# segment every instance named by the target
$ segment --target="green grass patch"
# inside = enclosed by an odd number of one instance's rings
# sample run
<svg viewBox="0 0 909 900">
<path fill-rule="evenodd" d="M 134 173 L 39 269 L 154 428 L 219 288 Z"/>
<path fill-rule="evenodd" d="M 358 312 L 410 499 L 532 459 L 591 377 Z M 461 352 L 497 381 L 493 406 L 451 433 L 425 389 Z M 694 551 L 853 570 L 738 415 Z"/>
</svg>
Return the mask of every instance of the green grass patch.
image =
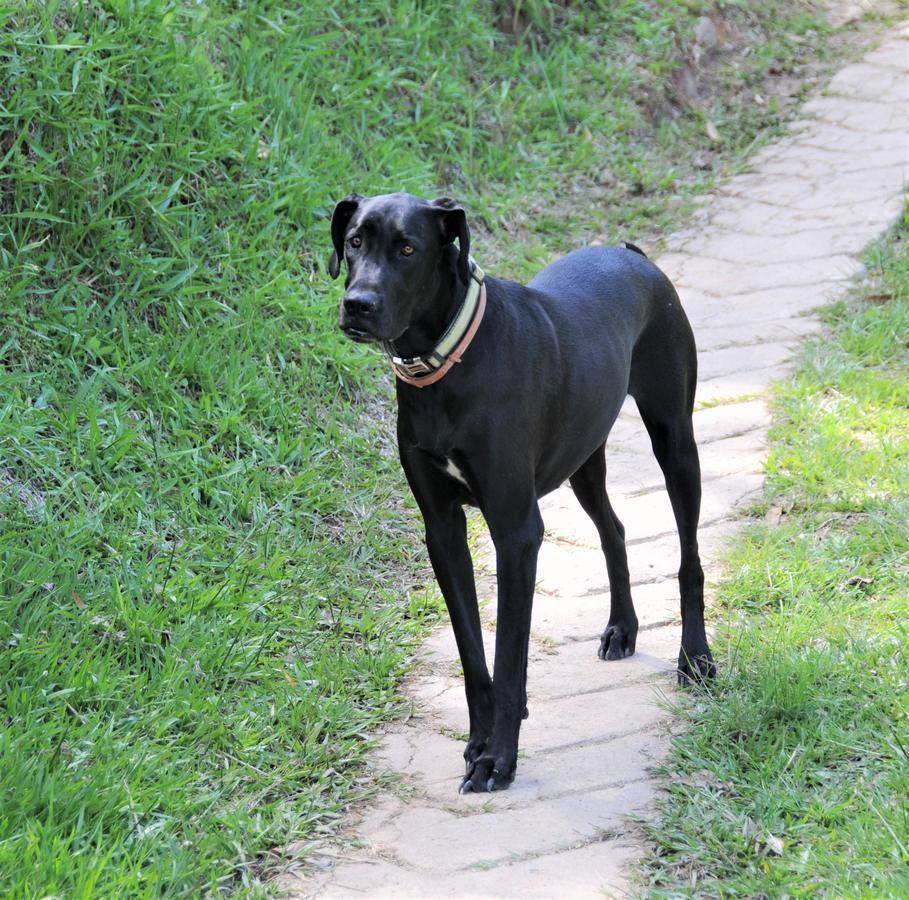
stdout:
<svg viewBox="0 0 909 900">
<path fill-rule="evenodd" d="M 681 704 L 692 727 L 676 740 L 667 772 L 668 797 L 661 805 L 662 819 L 650 832 L 657 845 L 645 871 L 654 896 L 791 896 L 905 897 L 909 891 L 909 664 L 905 653 L 909 642 L 909 280 L 909 207 L 900 226 L 867 254 L 872 279 L 860 294 L 828 311 L 829 334 L 808 344 L 793 380 L 776 388 L 766 507 L 779 525 L 757 524 L 748 529 L 729 560 L 728 578 L 721 588 L 717 650 L 722 673 L 714 691 Z"/>
<path fill-rule="evenodd" d="M 824 51 L 829 34 L 806 2 L 450 3 L 374 0 L 343 8 L 324 0 L 295 4 L 118 0 L 78 3 L 48 1 L 0 6 L 0 716 L 0 892 L 5 896 L 191 896 L 224 890 L 259 892 L 290 842 L 326 833 L 345 807 L 370 787 L 362 768 L 368 728 L 397 711 L 396 684 L 438 604 L 417 589 L 426 571 L 418 524 L 389 442 L 376 356 L 343 341 L 336 328 L 336 297 L 322 273 L 331 204 L 351 190 L 457 194 L 470 205 L 480 260 L 506 275 L 524 276 L 547 255 L 602 233 L 616 240 L 661 231 L 717 171 L 781 127 L 780 108 L 751 102 L 766 73 L 792 74 Z M 704 95 L 697 103 L 680 101 L 676 76 L 693 61 L 692 23 L 706 12 L 721 25 L 721 48 L 700 58 Z"/>
</svg>

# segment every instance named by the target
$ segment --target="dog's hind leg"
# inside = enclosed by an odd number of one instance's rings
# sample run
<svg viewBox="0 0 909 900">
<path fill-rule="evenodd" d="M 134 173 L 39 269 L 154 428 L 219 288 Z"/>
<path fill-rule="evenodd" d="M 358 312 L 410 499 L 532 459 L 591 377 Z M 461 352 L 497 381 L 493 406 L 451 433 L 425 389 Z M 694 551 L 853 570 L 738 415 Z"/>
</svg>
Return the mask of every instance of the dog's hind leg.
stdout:
<svg viewBox="0 0 909 900">
<path fill-rule="evenodd" d="M 681 602 L 682 636 L 678 667 L 679 682 L 699 682 L 715 674 L 715 666 L 708 645 L 704 622 L 704 577 L 699 555 L 697 535 L 701 496 L 700 467 L 692 420 L 697 368 L 694 340 L 683 312 L 676 299 L 662 308 L 667 311 L 662 322 L 641 340 L 635 350 L 629 391 L 635 399 L 651 440 L 652 447 L 663 472 L 679 535 L 680 545 L 679 581 Z"/>
<path fill-rule="evenodd" d="M 641 414 L 650 435 L 654 451 L 663 471 L 679 534 L 681 553 L 679 576 L 682 623 L 682 639 L 678 667 L 680 682 L 700 681 L 715 674 L 715 668 L 707 641 L 704 622 L 704 577 L 698 551 L 697 532 L 701 494 L 699 463 L 690 415 L 673 419 L 641 409 Z"/>
<path fill-rule="evenodd" d="M 582 507 L 596 526 L 605 557 L 610 587 L 610 613 L 607 626 L 601 637 L 598 654 L 601 659 L 613 660 L 632 655 L 635 650 L 638 622 L 632 601 L 625 543 L 624 527 L 614 512 L 607 495 L 605 482 L 606 474 L 605 445 L 601 445 L 570 478 L 570 484 Z"/>
</svg>

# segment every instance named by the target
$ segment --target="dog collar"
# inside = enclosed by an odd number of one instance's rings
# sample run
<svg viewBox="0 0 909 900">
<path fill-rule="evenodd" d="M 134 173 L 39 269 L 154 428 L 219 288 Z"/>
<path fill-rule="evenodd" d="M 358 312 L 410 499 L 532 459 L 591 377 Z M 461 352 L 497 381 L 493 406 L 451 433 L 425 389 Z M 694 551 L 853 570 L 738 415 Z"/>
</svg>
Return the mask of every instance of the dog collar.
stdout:
<svg viewBox="0 0 909 900">
<path fill-rule="evenodd" d="M 486 290 L 483 270 L 471 259 L 471 280 L 463 302 L 434 348 L 426 354 L 404 358 L 394 355 L 390 342 L 386 342 L 385 349 L 389 357 L 392 369 L 400 380 L 417 387 L 428 386 L 440 380 L 459 361 L 474 337 L 485 312 Z"/>
</svg>

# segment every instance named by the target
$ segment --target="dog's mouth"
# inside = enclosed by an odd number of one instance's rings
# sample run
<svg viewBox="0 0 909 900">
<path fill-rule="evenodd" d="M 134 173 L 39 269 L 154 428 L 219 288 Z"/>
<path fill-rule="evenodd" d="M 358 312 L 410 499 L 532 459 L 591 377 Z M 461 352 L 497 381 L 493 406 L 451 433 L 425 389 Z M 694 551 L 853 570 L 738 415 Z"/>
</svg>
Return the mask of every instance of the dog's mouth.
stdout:
<svg viewBox="0 0 909 900">
<path fill-rule="evenodd" d="M 347 337 L 356 342 L 361 343 L 371 343 L 380 340 L 375 335 L 368 331 L 349 325 L 345 325 L 340 327 Z"/>
</svg>

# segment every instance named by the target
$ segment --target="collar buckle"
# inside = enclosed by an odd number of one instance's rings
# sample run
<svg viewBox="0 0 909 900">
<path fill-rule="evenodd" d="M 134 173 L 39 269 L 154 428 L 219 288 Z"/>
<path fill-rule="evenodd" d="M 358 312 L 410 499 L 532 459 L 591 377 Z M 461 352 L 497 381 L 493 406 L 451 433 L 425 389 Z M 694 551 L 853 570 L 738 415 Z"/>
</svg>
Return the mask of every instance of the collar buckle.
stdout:
<svg viewBox="0 0 909 900">
<path fill-rule="evenodd" d="M 401 369 L 407 374 L 412 377 L 417 377 L 422 375 L 426 375 L 434 371 L 434 367 L 429 364 L 421 357 L 403 358 L 392 355 L 391 360 L 395 368 Z"/>
</svg>

